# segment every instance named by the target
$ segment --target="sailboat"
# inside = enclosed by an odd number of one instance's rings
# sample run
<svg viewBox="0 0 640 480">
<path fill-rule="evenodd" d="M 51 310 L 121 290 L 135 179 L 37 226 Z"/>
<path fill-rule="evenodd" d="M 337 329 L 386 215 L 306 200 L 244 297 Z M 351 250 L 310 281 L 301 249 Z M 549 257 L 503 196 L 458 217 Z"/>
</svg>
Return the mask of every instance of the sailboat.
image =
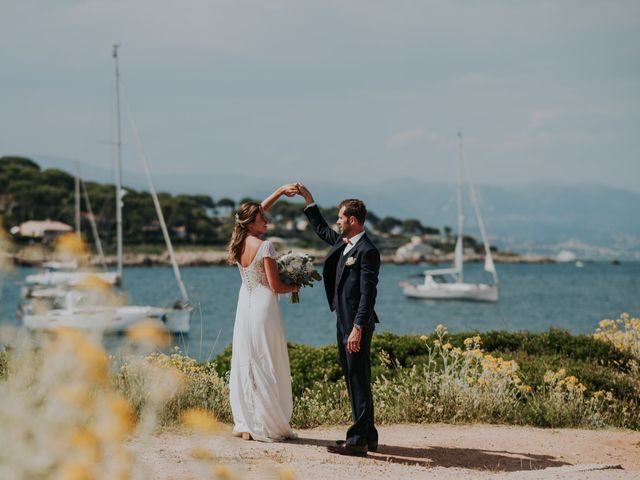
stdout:
<svg viewBox="0 0 640 480">
<path fill-rule="evenodd" d="M 82 181 L 78 170 L 75 177 L 75 234 L 81 237 L 80 208 L 81 187 L 86 206 L 89 213 L 89 219 L 98 254 L 102 262 L 104 271 L 96 272 L 78 270 L 77 260 L 65 261 L 50 261 L 42 263 L 43 272 L 26 276 L 25 281 L 25 286 L 22 291 L 23 298 L 31 297 L 34 292 L 38 291 L 41 296 L 58 288 L 64 289 L 74 287 L 86 282 L 88 278 L 96 276 L 110 285 L 118 285 L 121 280 L 121 273 L 117 272 L 106 271 L 106 267 L 100 238 L 97 229 L 86 187 Z"/>
<path fill-rule="evenodd" d="M 108 287 L 108 283 L 104 282 L 98 277 L 89 277 L 85 282 L 67 290 L 58 289 L 56 295 L 47 299 L 48 305 L 43 308 L 41 303 L 33 302 L 23 305 L 21 313 L 23 323 L 27 328 L 37 330 L 51 330 L 63 327 L 68 327 L 95 330 L 105 333 L 119 332 L 141 321 L 154 321 L 171 333 L 188 333 L 190 329 L 190 318 L 193 310 L 182 279 L 147 161 L 138 136 L 137 137 L 141 159 L 163 235 L 171 261 L 175 277 L 181 293 L 181 299 L 171 307 L 164 307 L 116 305 L 117 300 L 101 287 Z M 113 45 L 113 52 L 115 75 L 116 111 L 116 214 L 117 260 L 117 275 L 123 279 L 123 262 L 122 201 L 124 191 L 122 187 L 122 149 L 120 115 L 120 79 L 118 59 L 118 45 Z M 90 288 L 97 285 L 98 289 Z"/>
<path fill-rule="evenodd" d="M 438 300 L 457 300 L 497 302 L 499 298 L 499 285 L 497 273 L 486 234 L 473 182 L 469 178 L 465 172 L 463 150 L 462 135 L 459 131 L 458 135 L 459 145 L 459 163 L 457 185 L 458 220 L 457 231 L 457 238 L 454 253 L 454 261 L 451 268 L 425 270 L 420 277 L 424 276 L 424 282 L 417 284 L 402 282 L 403 292 L 407 297 L 414 298 Z M 483 242 L 485 255 L 484 270 L 492 275 L 493 283 L 468 283 L 464 281 L 463 237 L 464 217 L 462 184 L 464 176 L 469 186 L 470 199 L 475 211 Z"/>
</svg>

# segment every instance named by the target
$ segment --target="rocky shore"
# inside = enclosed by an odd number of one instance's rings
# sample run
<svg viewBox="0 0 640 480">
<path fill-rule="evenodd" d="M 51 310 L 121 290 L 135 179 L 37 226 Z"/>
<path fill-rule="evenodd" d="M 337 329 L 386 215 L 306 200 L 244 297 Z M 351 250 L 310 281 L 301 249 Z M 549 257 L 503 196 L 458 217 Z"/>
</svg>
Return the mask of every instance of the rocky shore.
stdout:
<svg viewBox="0 0 640 480">
<path fill-rule="evenodd" d="M 215 249 L 208 249 L 204 250 L 179 250 L 175 252 L 177 261 L 180 266 L 221 266 L 226 265 L 227 254 L 225 250 Z M 171 264 L 170 258 L 167 252 L 158 254 L 154 253 L 125 253 L 123 260 L 125 266 L 165 266 Z M 32 266 L 40 266 L 43 262 L 53 260 L 54 255 L 41 249 L 37 251 L 26 249 L 17 252 L 11 256 L 15 265 Z M 430 264 L 449 263 L 453 262 L 453 254 L 426 256 L 410 260 L 401 260 L 394 254 L 382 254 L 381 259 L 384 264 L 419 264 L 426 263 Z M 492 257 L 496 263 L 537 264 L 555 263 L 554 259 L 545 256 L 529 255 L 506 255 L 497 253 Z M 320 264 L 328 250 L 296 249 L 315 257 Z M 465 255 L 465 262 L 482 262 L 485 258 L 481 255 Z M 101 265 L 100 257 L 94 255 L 89 257 L 86 264 L 97 267 Z M 117 260 L 115 255 L 105 256 L 105 261 L 108 266 L 116 265 Z"/>
</svg>

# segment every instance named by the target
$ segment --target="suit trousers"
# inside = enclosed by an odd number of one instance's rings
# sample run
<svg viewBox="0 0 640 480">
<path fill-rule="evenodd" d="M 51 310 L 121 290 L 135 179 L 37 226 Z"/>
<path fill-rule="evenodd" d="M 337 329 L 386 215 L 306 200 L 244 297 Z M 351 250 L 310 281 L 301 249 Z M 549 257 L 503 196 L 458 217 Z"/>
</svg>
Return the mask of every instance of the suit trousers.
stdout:
<svg viewBox="0 0 640 480">
<path fill-rule="evenodd" d="M 350 445 L 364 445 L 378 442 L 378 433 L 374 425 L 374 410 L 371 385 L 371 362 L 370 358 L 371 342 L 374 328 L 368 327 L 362 328 L 360 351 L 352 353 L 347 351 L 346 342 L 348 335 L 343 334 L 342 329 L 339 324 L 337 339 L 340 361 L 345 378 L 352 410 L 352 417 L 353 423 L 346 433 L 346 443 Z"/>
</svg>

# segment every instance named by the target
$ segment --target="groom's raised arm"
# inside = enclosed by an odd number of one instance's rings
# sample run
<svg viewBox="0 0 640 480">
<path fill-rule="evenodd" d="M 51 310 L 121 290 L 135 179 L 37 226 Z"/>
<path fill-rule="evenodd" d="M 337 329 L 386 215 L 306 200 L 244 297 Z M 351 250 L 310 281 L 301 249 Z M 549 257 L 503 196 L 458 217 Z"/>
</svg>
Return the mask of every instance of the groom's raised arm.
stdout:
<svg viewBox="0 0 640 480">
<path fill-rule="evenodd" d="M 304 212 L 316 234 L 324 241 L 332 246 L 342 237 L 329 226 L 322 215 L 311 194 L 305 186 L 301 184 L 297 184 L 301 195 L 305 198 L 306 205 Z"/>
</svg>

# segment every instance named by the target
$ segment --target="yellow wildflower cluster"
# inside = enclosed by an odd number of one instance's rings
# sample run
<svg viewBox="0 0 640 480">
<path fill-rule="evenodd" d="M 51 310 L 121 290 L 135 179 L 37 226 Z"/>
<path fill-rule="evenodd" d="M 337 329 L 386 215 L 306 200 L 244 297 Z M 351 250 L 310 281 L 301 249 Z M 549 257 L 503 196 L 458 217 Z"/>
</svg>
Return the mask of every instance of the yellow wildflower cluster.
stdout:
<svg viewBox="0 0 640 480">
<path fill-rule="evenodd" d="M 147 347 L 157 347 L 162 348 L 168 346 L 171 342 L 171 337 L 167 330 L 160 325 L 158 321 L 152 319 L 148 319 L 127 329 L 126 334 L 128 338 L 132 341 Z"/>
<path fill-rule="evenodd" d="M 519 374 L 519 366 L 514 360 L 505 360 L 482 351 L 482 341 L 480 335 L 466 338 L 463 342 L 465 350 L 453 346 L 446 339 L 448 333 L 444 325 L 438 325 L 435 330 L 436 339 L 433 343 L 435 351 L 440 353 L 444 361 L 445 369 L 459 370 L 463 380 L 468 386 L 489 387 L 487 386 L 505 385 L 515 388 L 521 393 L 532 393 L 532 387 L 523 384 Z"/>
<path fill-rule="evenodd" d="M 152 364 L 172 369 L 185 375 L 190 376 L 208 372 L 208 368 L 205 364 L 199 363 L 195 358 L 180 354 L 176 346 L 174 352 L 175 353 L 169 355 L 162 353 L 154 353 L 147 356 L 146 360 Z"/>
<path fill-rule="evenodd" d="M 610 342 L 617 348 L 623 351 L 627 351 L 640 358 L 640 318 L 633 318 L 627 313 L 623 313 L 617 320 L 607 319 L 601 320 L 593 336 L 595 338 Z"/>
<path fill-rule="evenodd" d="M 69 261 L 84 262 L 87 258 L 89 253 L 89 249 L 83 237 L 74 232 L 70 232 L 62 235 L 57 238 L 55 246 L 55 250 L 54 257 L 63 261 Z"/>
<path fill-rule="evenodd" d="M 219 422 L 211 412 L 201 409 L 194 409 L 196 408 L 184 411 L 181 418 L 182 422 L 188 427 L 194 430 L 205 433 L 210 433 L 218 431 L 220 428 Z"/>
<path fill-rule="evenodd" d="M 597 399 L 605 399 L 609 402 L 613 402 L 614 400 L 614 396 L 612 392 L 610 391 L 599 390 L 592 393 L 592 398 Z"/>
<path fill-rule="evenodd" d="M 122 364 L 116 374 L 111 363 L 115 358 L 107 355 L 101 345 L 101 338 L 78 330 L 62 329 L 33 343 L 31 336 L 19 336 L 7 361 L 6 374 L 0 381 L 0 444 L 0 478 L 57 479 L 89 479 L 93 480 L 147 478 L 140 463 L 135 461 L 128 447 L 129 440 L 134 433 L 139 441 L 147 440 L 161 422 L 167 408 L 171 419 L 181 418 L 185 425 L 200 433 L 218 433 L 221 424 L 212 412 L 222 412 L 222 419 L 228 419 L 228 393 L 224 379 L 216 375 L 213 368 L 176 352 L 170 355 L 157 354 L 146 357 L 135 355 L 117 357 Z M 236 478 L 228 467 L 215 464 L 216 458 L 202 446 L 196 446 L 186 468 L 198 471 L 205 465 L 216 478 Z M 144 326 L 128 335 L 131 341 L 144 342 L 154 336 L 154 329 Z M 187 382 L 189 375 L 194 375 L 193 381 Z M 206 407 L 195 406 L 206 402 Z"/>
<path fill-rule="evenodd" d="M 586 391 L 586 387 L 573 375 L 567 376 L 564 367 L 555 372 L 550 370 L 546 372 L 543 378 L 544 382 L 556 389 L 560 391 L 565 390 L 569 392 L 574 392 L 581 394 Z"/>
<path fill-rule="evenodd" d="M 109 358 L 96 340 L 79 331 L 64 329 L 42 340 L 42 348 L 37 348 L 26 338 L 20 339 L 10 360 L 9 373 L 0 383 L 0 417 L 3 427 L 0 431 L 0 478 L 19 478 L 42 479 L 56 478 L 127 479 L 133 474 L 133 466 L 125 442 L 137 424 L 130 404 L 122 395 L 112 389 L 109 380 Z"/>
<path fill-rule="evenodd" d="M 463 343 L 464 343 L 464 346 L 468 349 L 479 349 L 481 346 L 481 337 L 478 335 L 475 336 L 466 338 Z"/>
</svg>

